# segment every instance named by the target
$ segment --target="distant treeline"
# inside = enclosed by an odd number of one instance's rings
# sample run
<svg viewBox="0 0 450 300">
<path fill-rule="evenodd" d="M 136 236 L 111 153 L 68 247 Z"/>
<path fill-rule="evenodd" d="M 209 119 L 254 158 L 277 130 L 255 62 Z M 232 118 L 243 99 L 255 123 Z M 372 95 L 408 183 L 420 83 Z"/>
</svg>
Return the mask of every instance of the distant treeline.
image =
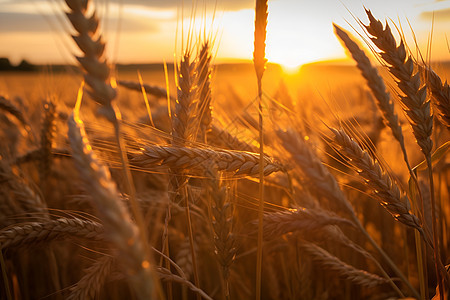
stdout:
<svg viewBox="0 0 450 300">
<path fill-rule="evenodd" d="M 36 71 L 38 68 L 34 65 L 25 60 L 23 60 L 17 65 L 12 65 L 9 59 L 7 58 L 0 58 L 0 71 Z"/>
</svg>

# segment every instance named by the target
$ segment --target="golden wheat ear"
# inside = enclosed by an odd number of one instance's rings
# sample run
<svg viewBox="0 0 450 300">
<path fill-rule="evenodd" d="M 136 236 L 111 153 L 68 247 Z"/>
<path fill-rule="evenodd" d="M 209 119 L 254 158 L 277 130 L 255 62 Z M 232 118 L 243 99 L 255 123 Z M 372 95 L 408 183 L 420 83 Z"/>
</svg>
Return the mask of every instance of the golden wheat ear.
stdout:
<svg viewBox="0 0 450 300">
<path fill-rule="evenodd" d="M 84 56 L 77 56 L 76 58 L 84 70 L 84 78 L 89 88 L 87 92 L 93 100 L 102 105 L 98 112 L 112 122 L 116 122 L 116 113 L 112 105 L 112 101 L 117 97 L 117 91 L 108 80 L 110 75 L 110 68 L 104 55 L 105 45 L 98 30 L 99 26 L 99 21 L 95 13 L 88 15 L 87 9 L 90 2 L 89 0 L 65 0 L 70 10 L 66 14 L 77 34 L 72 36 Z"/>
<path fill-rule="evenodd" d="M 155 295 L 155 286 L 151 272 L 151 268 L 148 256 L 144 249 L 137 226 L 133 223 L 127 209 L 123 204 L 120 198 L 115 184 L 112 180 L 109 170 L 101 163 L 93 151 L 84 128 L 84 124 L 78 116 L 78 111 L 74 110 L 74 112 L 70 118 L 68 124 L 69 130 L 68 135 L 72 151 L 72 155 L 76 166 L 83 180 L 92 196 L 94 204 L 105 227 L 108 237 L 116 248 L 119 250 L 118 256 L 123 263 L 125 270 L 129 277 L 135 292 L 139 299 L 152 299 Z"/>
<path fill-rule="evenodd" d="M 431 67 L 418 65 L 424 82 L 426 83 L 429 90 L 431 94 L 433 107 L 437 113 L 438 118 L 442 123 L 445 126 L 450 130 L 450 87 L 447 81 L 443 82 L 439 76 Z"/>
</svg>

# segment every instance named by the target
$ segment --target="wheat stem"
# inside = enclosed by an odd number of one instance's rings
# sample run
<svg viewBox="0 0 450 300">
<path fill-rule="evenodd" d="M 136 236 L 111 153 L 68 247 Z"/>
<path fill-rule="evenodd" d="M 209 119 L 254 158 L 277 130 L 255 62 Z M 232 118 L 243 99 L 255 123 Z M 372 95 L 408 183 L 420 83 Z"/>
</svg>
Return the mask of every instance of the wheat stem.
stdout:
<svg viewBox="0 0 450 300">
<path fill-rule="evenodd" d="M 258 219 L 258 231 L 257 254 L 256 277 L 256 300 L 261 299 L 261 283 L 262 267 L 263 245 L 263 223 L 264 201 L 264 166 L 263 168 L 264 158 L 263 121 L 262 88 L 262 79 L 266 65 L 265 51 L 266 31 L 268 12 L 268 0 L 256 0 L 255 13 L 254 49 L 253 58 L 258 87 L 258 98 L 259 128 L 258 126 L 259 136 L 260 165 L 259 168 L 259 196 Z"/>
</svg>

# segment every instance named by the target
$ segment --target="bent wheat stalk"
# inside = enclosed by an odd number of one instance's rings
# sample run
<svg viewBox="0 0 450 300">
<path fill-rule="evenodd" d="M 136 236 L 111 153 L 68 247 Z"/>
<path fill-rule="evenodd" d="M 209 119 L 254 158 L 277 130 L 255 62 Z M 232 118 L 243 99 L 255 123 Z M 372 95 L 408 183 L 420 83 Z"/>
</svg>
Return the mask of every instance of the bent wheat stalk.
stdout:
<svg viewBox="0 0 450 300">
<path fill-rule="evenodd" d="M 382 206 L 386 208 L 396 220 L 419 231 L 423 236 L 425 240 L 429 242 L 429 239 L 426 237 L 419 220 L 415 215 L 410 214 L 406 202 L 406 196 L 402 195 L 397 186 L 383 169 L 378 162 L 372 159 L 367 151 L 363 150 L 358 144 L 345 133 L 342 129 L 338 130 L 330 128 L 334 135 L 333 142 L 338 150 L 349 162 L 372 190 Z"/>
<path fill-rule="evenodd" d="M 312 151 L 307 143 L 299 136 L 291 130 L 284 132 L 278 129 L 277 135 L 281 140 L 283 146 L 288 152 L 296 165 L 298 165 L 304 174 L 307 182 L 311 187 L 311 191 L 315 192 L 320 197 L 327 198 L 340 209 L 349 214 L 354 223 L 373 246 L 382 256 L 383 258 L 415 295 L 419 295 L 395 264 L 385 252 L 373 239 L 361 223 L 352 206 L 340 188 L 338 183 L 335 178 Z M 383 275 L 387 279 L 394 290 L 398 293 L 400 297 L 404 297 L 403 293 L 396 285 L 389 276 L 379 264 L 377 264 Z"/>
<path fill-rule="evenodd" d="M 88 139 L 84 128 L 84 124 L 78 116 L 79 110 L 75 109 L 68 121 L 69 130 L 68 135 L 72 151 L 72 155 L 76 166 L 83 180 L 93 197 L 93 201 L 96 207 L 111 242 L 116 246 L 119 251 L 120 258 L 123 262 L 135 291 L 139 299 L 150 299 L 155 296 L 155 285 L 152 277 L 150 261 L 148 255 L 145 251 L 139 233 L 138 229 L 132 221 L 128 212 L 120 198 L 115 184 L 112 180 L 109 170 L 101 163 L 93 151 Z"/>
<path fill-rule="evenodd" d="M 440 294 L 443 295 L 443 286 L 442 277 L 446 278 L 446 273 L 440 271 L 441 259 L 435 208 L 434 186 L 431 159 L 431 153 L 433 145 L 431 138 L 433 123 L 433 117 L 430 107 L 430 101 L 427 97 L 426 92 L 426 86 L 422 86 L 419 72 L 414 72 L 414 62 L 411 56 L 406 51 L 403 38 L 398 46 L 387 23 L 384 29 L 382 23 L 373 16 L 370 10 L 366 10 L 370 23 L 365 27 L 368 33 L 373 36 L 370 40 L 381 50 L 380 56 L 386 63 L 391 74 L 398 79 L 396 82 L 398 87 L 404 95 L 400 95 L 400 100 L 407 115 L 415 137 L 424 155 L 427 162 L 431 197 L 431 208 L 433 236 L 433 244 L 435 260 L 435 268 Z"/>
<path fill-rule="evenodd" d="M 66 15 L 76 31 L 77 35 L 72 36 L 77 45 L 84 55 L 76 58 L 84 70 L 84 79 L 89 88 L 87 92 L 93 100 L 101 105 L 97 112 L 114 125 L 116 143 L 120 154 L 122 170 L 125 180 L 125 185 L 128 191 L 132 212 L 139 228 L 141 242 L 146 252 L 148 252 L 147 237 L 145 223 L 136 199 L 136 194 L 134 185 L 127 159 L 125 145 L 121 135 L 121 115 L 114 101 L 117 95 L 116 86 L 116 82 L 110 78 L 110 68 L 104 55 L 105 47 L 102 37 L 98 30 L 99 22 L 94 11 L 93 15 L 88 15 L 88 11 L 89 0 L 64 0 L 70 9 Z M 80 88 L 79 97 L 82 95 L 82 88 Z M 82 121 L 78 119 L 74 124 Z"/>
</svg>

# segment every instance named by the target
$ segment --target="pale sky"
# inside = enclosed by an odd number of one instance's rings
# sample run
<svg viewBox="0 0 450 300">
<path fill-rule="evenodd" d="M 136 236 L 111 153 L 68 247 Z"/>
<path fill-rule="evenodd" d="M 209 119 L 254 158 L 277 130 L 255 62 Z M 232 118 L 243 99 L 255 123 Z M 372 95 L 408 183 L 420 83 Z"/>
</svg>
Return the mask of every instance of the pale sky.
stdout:
<svg viewBox="0 0 450 300">
<path fill-rule="evenodd" d="M 102 21 L 101 28 L 107 43 L 108 56 L 115 62 L 127 63 L 170 62 L 180 53 L 182 36 L 187 36 L 190 27 L 196 32 L 212 33 L 215 37 L 216 62 L 228 59 L 251 59 L 253 51 L 254 0 L 216 0 L 200 0 L 196 1 L 195 17 L 191 18 L 191 2 L 187 0 L 130 0 L 99 0 L 93 2 Z M 374 16 L 382 20 L 389 19 L 401 25 L 408 39 L 410 47 L 414 48 L 409 21 L 416 35 L 422 51 L 426 51 L 427 39 L 431 31 L 433 11 L 434 13 L 434 26 L 432 56 L 435 60 L 450 60 L 450 55 L 447 45 L 446 36 L 450 28 L 450 1 L 434 0 L 269 0 L 269 12 L 267 46 L 266 54 L 269 61 L 294 67 L 305 63 L 323 60 L 345 58 L 345 52 L 333 32 L 333 22 L 355 34 L 347 22 L 362 32 L 351 13 L 367 24 L 367 18 L 364 13 L 364 6 L 372 10 Z M 33 63 L 45 64 L 56 63 L 73 63 L 72 53 L 77 51 L 68 35 L 74 32 L 62 13 L 66 6 L 63 0 L 0 0 L 0 57 L 8 57 L 14 62 L 26 59 Z M 193 18 L 195 24 L 189 27 Z"/>
</svg>

